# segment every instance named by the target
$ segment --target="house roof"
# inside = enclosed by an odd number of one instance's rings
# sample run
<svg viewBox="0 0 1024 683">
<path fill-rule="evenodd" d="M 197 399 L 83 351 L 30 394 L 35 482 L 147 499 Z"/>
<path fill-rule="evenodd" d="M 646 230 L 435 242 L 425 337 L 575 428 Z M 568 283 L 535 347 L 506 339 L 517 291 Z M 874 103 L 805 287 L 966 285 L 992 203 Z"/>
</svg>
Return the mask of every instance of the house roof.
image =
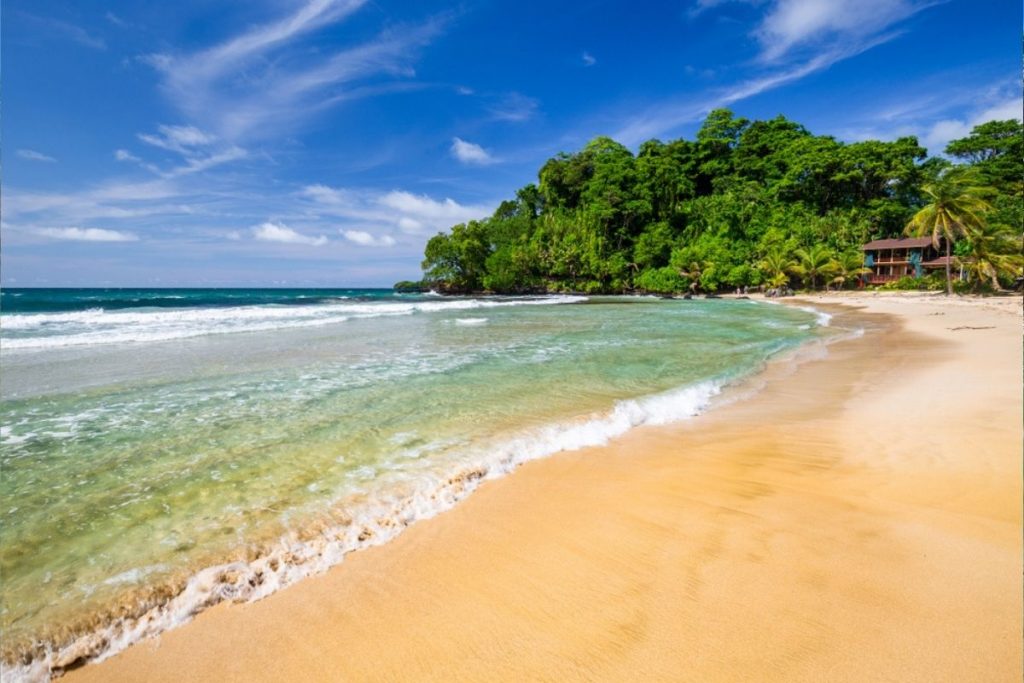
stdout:
<svg viewBox="0 0 1024 683">
<path fill-rule="evenodd" d="M 932 244 L 932 240 L 929 236 L 919 238 L 902 238 L 874 240 L 862 246 L 861 250 L 865 251 L 882 249 L 905 248 L 921 248 Z"/>
<path fill-rule="evenodd" d="M 936 258 L 922 263 L 921 266 L 927 268 L 932 268 L 945 267 L 948 261 L 951 265 L 955 264 L 954 257 L 941 256 L 941 257 Z"/>
</svg>

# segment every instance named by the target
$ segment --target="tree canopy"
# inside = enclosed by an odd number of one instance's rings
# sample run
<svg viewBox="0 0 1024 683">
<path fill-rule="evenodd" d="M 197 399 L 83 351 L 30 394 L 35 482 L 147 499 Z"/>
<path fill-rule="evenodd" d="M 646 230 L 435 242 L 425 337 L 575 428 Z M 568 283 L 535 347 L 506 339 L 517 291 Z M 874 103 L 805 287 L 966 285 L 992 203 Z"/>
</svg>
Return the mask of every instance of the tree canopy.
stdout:
<svg viewBox="0 0 1024 683">
<path fill-rule="evenodd" d="M 635 152 L 607 137 L 597 137 L 578 152 L 557 154 L 540 168 L 537 184 L 525 185 L 486 219 L 458 225 L 429 239 L 423 263 L 426 282 L 447 291 L 512 293 L 570 291 L 597 293 L 712 291 L 765 284 L 848 285 L 855 282 L 861 270 L 856 262 L 859 246 L 871 239 L 899 236 L 910 220 L 935 199 L 927 191 L 941 185 L 951 163 L 940 157 L 930 158 L 915 138 L 848 143 L 816 134 L 782 116 L 766 121 L 749 121 L 723 108 L 710 113 L 693 140 L 648 140 Z M 972 176 L 991 189 L 991 207 L 985 219 L 999 226 L 998 234 L 1019 234 L 1024 217 L 1024 131 L 1018 121 L 994 121 L 977 126 L 968 137 L 951 142 L 945 152 L 972 169 Z M 988 245 L 1013 243 L 1002 239 Z"/>
</svg>

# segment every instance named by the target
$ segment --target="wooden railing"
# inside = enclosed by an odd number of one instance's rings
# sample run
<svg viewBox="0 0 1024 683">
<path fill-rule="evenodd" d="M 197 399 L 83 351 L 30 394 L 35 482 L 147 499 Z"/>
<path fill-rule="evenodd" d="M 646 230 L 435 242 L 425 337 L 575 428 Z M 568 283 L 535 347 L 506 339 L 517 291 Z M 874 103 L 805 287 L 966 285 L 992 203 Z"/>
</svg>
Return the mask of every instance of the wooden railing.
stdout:
<svg viewBox="0 0 1024 683">
<path fill-rule="evenodd" d="M 866 277 L 867 282 L 871 284 L 880 284 L 888 282 L 895 281 L 908 276 L 906 275 L 895 275 L 867 274 Z"/>
</svg>

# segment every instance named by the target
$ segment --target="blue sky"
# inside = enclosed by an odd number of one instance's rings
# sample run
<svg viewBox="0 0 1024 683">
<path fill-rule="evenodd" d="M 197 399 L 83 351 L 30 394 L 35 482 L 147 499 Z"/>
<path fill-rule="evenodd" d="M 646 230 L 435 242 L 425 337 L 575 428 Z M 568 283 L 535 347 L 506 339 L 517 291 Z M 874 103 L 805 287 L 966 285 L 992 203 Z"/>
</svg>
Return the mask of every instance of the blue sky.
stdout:
<svg viewBox="0 0 1024 683">
<path fill-rule="evenodd" d="M 633 148 L 647 138 L 692 137 L 707 110 L 724 105 L 751 119 L 783 114 L 816 132 L 848 140 L 916 135 L 933 154 L 980 122 L 1021 116 L 1021 5 L 1019 0 L 691 0 L 687 2 L 467 2 L 460 4 L 347 0 L 291 0 L 135 2 L 5 0 L 2 29 L 3 91 L 2 284 L 10 286 L 373 286 L 417 278 L 425 239 L 457 222 L 483 216 L 529 181 L 551 154 L 578 149 L 595 135 L 608 134 Z"/>
</svg>

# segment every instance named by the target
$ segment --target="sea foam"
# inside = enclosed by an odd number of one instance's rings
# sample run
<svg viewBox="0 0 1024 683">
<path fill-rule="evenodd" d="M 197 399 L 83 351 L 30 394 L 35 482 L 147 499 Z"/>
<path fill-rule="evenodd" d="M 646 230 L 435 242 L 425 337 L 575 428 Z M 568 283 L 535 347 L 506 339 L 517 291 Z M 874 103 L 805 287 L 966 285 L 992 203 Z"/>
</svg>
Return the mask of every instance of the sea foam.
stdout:
<svg viewBox="0 0 1024 683">
<path fill-rule="evenodd" d="M 181 591 L 163 603 L 133 617 L 124 617 L 57 647 L 45 647 L 43 655 L 29 662 L 5 667 L 4 682 L 25 683 L 44 681 L 83 661 L 99 662 L 138 642 L 189 622 L 196 614 L 220 602 L 247 602 L 261 599 L 282 588 L 338 564 L 351 551 L 385 543 L 418 520 L 428 519 L 450 508 L 474 491 L 483 480 L 499 478 L 523 463 L 561 452 L 602 445 L 640 425 L 662 425 L 696 416 L 707 409 L 726 381 L 710 380 L 656 394 L 616 402 L 610 411 L 522 432 L 500 443 L 483 444 L 464 453 L 458 465 L 445 472 L 422 472 L 399 487 L 384 492 L 347 511 L 351 518 L 344 523 L 326 525 L 315 537 L 301 539 L 295 534 L 281 538 L 261 556 L 249 562 L 232 562 L 209 567 L 194 573 Z M 130 581 L 154 570 L 150 566 L 109 578 L 113 582 Z"/>
<path fill-rule="evenodd" d="M 225 333 L 256 332 L 337 324 L 356 319 L 505 307 L 556 305 L 584 301 L 587 297 L 560 295 L 540 297 L 526 297 L 508 300 L 488 299 L 456 299 L 418 302 L 336 303 L 305 306 L 247 306 L 181 309 L 128 309 L 109 311 L 99 308 L 73 312 L 3 315 L 0 326 L 7 334 L 0 341 L 3 350 L 50 349 L 90 345 L 158 342 Z"/>
</svg>

